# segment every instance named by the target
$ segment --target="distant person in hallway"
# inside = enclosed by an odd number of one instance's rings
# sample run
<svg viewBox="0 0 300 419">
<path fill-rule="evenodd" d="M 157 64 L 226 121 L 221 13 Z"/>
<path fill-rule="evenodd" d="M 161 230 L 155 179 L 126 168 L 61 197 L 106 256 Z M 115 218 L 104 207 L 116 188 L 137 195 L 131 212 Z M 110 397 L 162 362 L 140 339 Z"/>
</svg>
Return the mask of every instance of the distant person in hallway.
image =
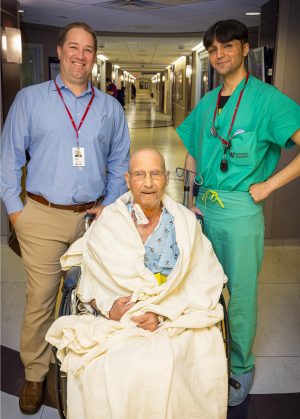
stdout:
<svg viewBox="0 0 300 419">
<path fill-rule="evenodd" d="M 50 365 L 51 347 L 45 340 L 46 333 L 53 321 L 57 296 L 62 276 L 60 258 L 72 243 L 84 234 L 84 217 L 87 212 L 95 214 L 97 219 L 104 208 L 113 202 L 128 189 L 123 174 L 128 171 L 130 140 L 126 119 L 119 103 L 109 96 L 93 87 L 88 82 L 97 52 L 97 41 L 95 33 L 86 23 L 76 22 L 68 25 L 60 31 L 57 50 L 61 69 L 55 80 L 25 88 L 18 93 L 5 122 L 1 142 L 1 196 L 17 235 L 28 277 L 26 296 L 27 300 L 21 334 L 20 352 L 25 368 L 25 382 L 20 399 L 20 410 L 26 414 L 35 414 L 42 406 L 43 384 Z M 22 168 L 26 163 L 26 149 L 31 157 L 27 167 L 26 187 L 27 201 L 25 207 L 20 199 Z M 78 165 L 73 148 L 77 147 L 85 158 L 84 164 Z"/>
<path fill-rule="evenodd" d="M 117 99 L 117 88 L 115 84 L 110 80 L 112 79 L 106 78 L 107 88 L 106 93 L 112 96 L 116 99 Z"/>
<path fill-rule="evenodd" d="M 131 89 L 132 99 L 135 99 L 136 95 L 136 88 L 134 83 L 132 81 L 131 85 Z"/>
<path fill-rule="evenodd" d="M 204 215 L 204 233 L 210 240 L 228 278 L 227 286 L 230 296 L 228 309 L 230 326 L 231 368 L 234 378 L 242 385 L 239 391 L 230 386 L 229 405 L 235 406 L 243 402 L 249 393 L 254 377 L 254 357 L 252 352 L 257 326 L 257 279 L 262 263 L 264 244 L 264 225 L 263 206 L 264 200 L 274 191 L 296 178 L 300 175 L 300 154 L 283 169 L 272 176 L 280 157 L 281 149 L 290 149 L 296 144 L 300 145 L 300 106 L 270 85 L 262 82 L 247 73 L 244 66 L 244 61 L 249 51 L 247 27 L 237 20 L 218 21 L 204 35 L 203 43 L 208 52 L 211 65 L 223 78 L 223 85 L 206 94 L 193 111 L 177 130 L 188 151 L 185 168 L 203 175 L 203 184 L 196 198 L 196 207 L 191 196 L 189 206 L 191 211 Z"/>
<path fill-rule="evenodd" d="M 62 316 L 52 325 L 45 339 L 58 348 L 58 356 L 62 362 L 62 370 L 68 373 L 67 407 L 69 419 L 187 419 L 225 419 L 227 411 L 227 365 L 222 336 L 216 324 L 223 318 L 223 310 L 219 300 L 223 285 L 227 279 L 209 241 L 202 233 L 201 228 L 193 213 L 167 196 L 164 192 L 169 180 L 169 173 L 166 169 L 164 158 L 153 149 L 141 149 L 131 156 L 128 173 L 124 174 L 130 191 L 121 196 L 115 203 L 105 208 L 99 218 L 81 239 L 77 240 L 60 260 L 65 271 L 76 265 L 81 265 L 82 276 L 76 293 L 88 313 L 77 316 Z M 69 353 L 65 359 L 65 347 Z"/>
</svg>

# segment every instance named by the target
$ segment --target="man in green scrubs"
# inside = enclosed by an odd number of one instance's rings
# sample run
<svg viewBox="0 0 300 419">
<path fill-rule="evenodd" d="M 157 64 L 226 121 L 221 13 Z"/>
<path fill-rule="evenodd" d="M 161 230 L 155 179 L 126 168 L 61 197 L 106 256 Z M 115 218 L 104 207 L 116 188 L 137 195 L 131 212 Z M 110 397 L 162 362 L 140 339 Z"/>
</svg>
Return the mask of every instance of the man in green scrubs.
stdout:
<svg viewBox="0 0 300 419">
<path fill-rule="evenodd" d="M 244 401 L 250 390 L 254 376 L 254 357 L 252 352 L 257 326 L 257 279 L 262 263 L 264 244 L 264 227 L 263 204 L 265 198 L 272 192 L 291 181 L 300 175 L 300 154 L 282 170 L 272 177 L 281 153 L 281 148 L 290 149 L 296 144 L 300 145 L 300 106 L 273 87 L 246 73 L 244 66 L 244 60 L 249 51 L 247 27 L 237 20 L 226 20 L 215 23 L 205 34 L 203 43 L 209 54 L 210 63 L 217 72 L 223 76 L 223 85 L 206 94 L 193 111 L 177 130 L 188 151 L 185 168 L 201 174 L 203 178 L 203 183 L 196 198 L 196 207 L 190 195 L 189 208 L 195 213 L 204 214 L 203 232 L 210 240 L 228 278 L 227 286 L 230 296 L 228 308 L 230 331 L 231 357 L 231 369 L 233 376 L 241 385 L 239 391 L 230 386 L 229 405 L 234 406 Z M 191 176 L 191 187 L 195 180 Z"/>
</svg>

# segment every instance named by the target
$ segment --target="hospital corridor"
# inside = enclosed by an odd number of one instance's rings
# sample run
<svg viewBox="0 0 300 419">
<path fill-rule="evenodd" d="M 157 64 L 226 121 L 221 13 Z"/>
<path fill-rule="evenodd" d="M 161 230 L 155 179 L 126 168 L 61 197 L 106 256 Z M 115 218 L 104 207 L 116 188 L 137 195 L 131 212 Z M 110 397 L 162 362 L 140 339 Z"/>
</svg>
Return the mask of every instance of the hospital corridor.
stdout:
<svg viewBox="0 0 300 419">
<path fill-rule="evenodd" d="M 300 2 L 296 0 L 24 0 L 3 0 L 1 6 L 0 120 L 1 312 L 1 419 L 19 419 L 31 416 L 37 419 L 300 419 L 300 114 L 299 41 Z"/>
<path fill-rule="evenodd" d="M 258 329 L 254 349 L 256 372 L 254 383 L 250 395 L 245 403 L 235 408 L 229 408 L 228 419 L 247 418 L 296 418 L 298 409 L 299 377 L 299 318 L 294 314 L 298 312 L 300 291 L 300 268 L 299 247 L 291 246 L 265 246 L 262 268 L 258 280 Z M 2 276 L 1 274 L 2 304 L 2 419 L 26 417 L 19 411 L 18 400 L 24 375 L 23 366 L 19 357 L 19 339 L 25 303 L 26 273 L 21 258 L 8 246 L 1 245 L 1 252 Z M 175 172 L 176 168 L 184 166 L 186 150 L 175 130 L 169 123 L 152 99 L 141 95 L 125 109 L 131 137 L 131 154 L 143 147 L 154 148 L 164 156 L 167 168 L 170 172 L 170 182 L 165 192 L 176 201 L 182 203 L 183 195 L 183 180 L 177 177 Z M 34 417 L 44 419 L 57 419 L 54 378 L 54 367 L 52 363 L 47 379 L 47 387 L 45 391 L 45 405 Z"/>
</svg>

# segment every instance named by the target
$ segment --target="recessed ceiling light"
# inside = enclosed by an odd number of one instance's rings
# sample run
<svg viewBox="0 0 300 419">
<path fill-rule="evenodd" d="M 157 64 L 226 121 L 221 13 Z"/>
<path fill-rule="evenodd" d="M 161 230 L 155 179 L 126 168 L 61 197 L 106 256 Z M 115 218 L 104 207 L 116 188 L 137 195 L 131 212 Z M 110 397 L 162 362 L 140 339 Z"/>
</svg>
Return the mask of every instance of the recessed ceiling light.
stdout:
<svg viewBox="0 0 300 419">
<path fill-rule="evenodd" d="M 142 29 L 151 28 L 151 26 L 134 25 L 127 26 L 130 28 L 137 29 Z"/>
<path fill-rule="evenodd" d="M 192 51 L 195 51 L 199 49 L 203 50 L 206 48 L 203 46 L 203 42 L 201 42 L 201 43 L 197 45 L 193 48 L 192 47 Z"/>
<path fill-rule="evenodd" d="M 245 15 L 259 15 L 262 13 L 258 12 L 249 12 L 245 13 Z"/>
<path fill-rule="evenodd" d="M 25 11 L 20 9 L 19 12 L 20 13 L 24 13 Z"/>
</svg>

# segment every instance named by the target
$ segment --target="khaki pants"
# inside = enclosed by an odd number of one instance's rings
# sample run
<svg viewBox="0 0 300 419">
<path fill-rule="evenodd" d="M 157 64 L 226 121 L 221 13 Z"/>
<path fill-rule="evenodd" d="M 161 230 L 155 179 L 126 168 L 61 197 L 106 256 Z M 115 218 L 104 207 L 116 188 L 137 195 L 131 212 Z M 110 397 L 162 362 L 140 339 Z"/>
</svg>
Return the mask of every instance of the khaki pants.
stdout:
<svg viewBox="0 0 300 419">
<path fill-rule="evenodd" d="M 51 357 L 51 345 L 45 341 L 45 336 L 53 321 L 57 296 L 62 276 L 62 271 L 60 263 L 60 258 L 67 250 L 70 245 L 84 234 L 84 218 L 86 212 L 76 212 L 51 208 L 27 198 L 27 203 L 17 220 L 15 228 L 28 278 L 26 296 L 26 307 L 21 332 L 20 353 L 22 361 L 25 366 L 25 376 L 28 381 L 43 381 L 48 371 Z"/>
</svg>

